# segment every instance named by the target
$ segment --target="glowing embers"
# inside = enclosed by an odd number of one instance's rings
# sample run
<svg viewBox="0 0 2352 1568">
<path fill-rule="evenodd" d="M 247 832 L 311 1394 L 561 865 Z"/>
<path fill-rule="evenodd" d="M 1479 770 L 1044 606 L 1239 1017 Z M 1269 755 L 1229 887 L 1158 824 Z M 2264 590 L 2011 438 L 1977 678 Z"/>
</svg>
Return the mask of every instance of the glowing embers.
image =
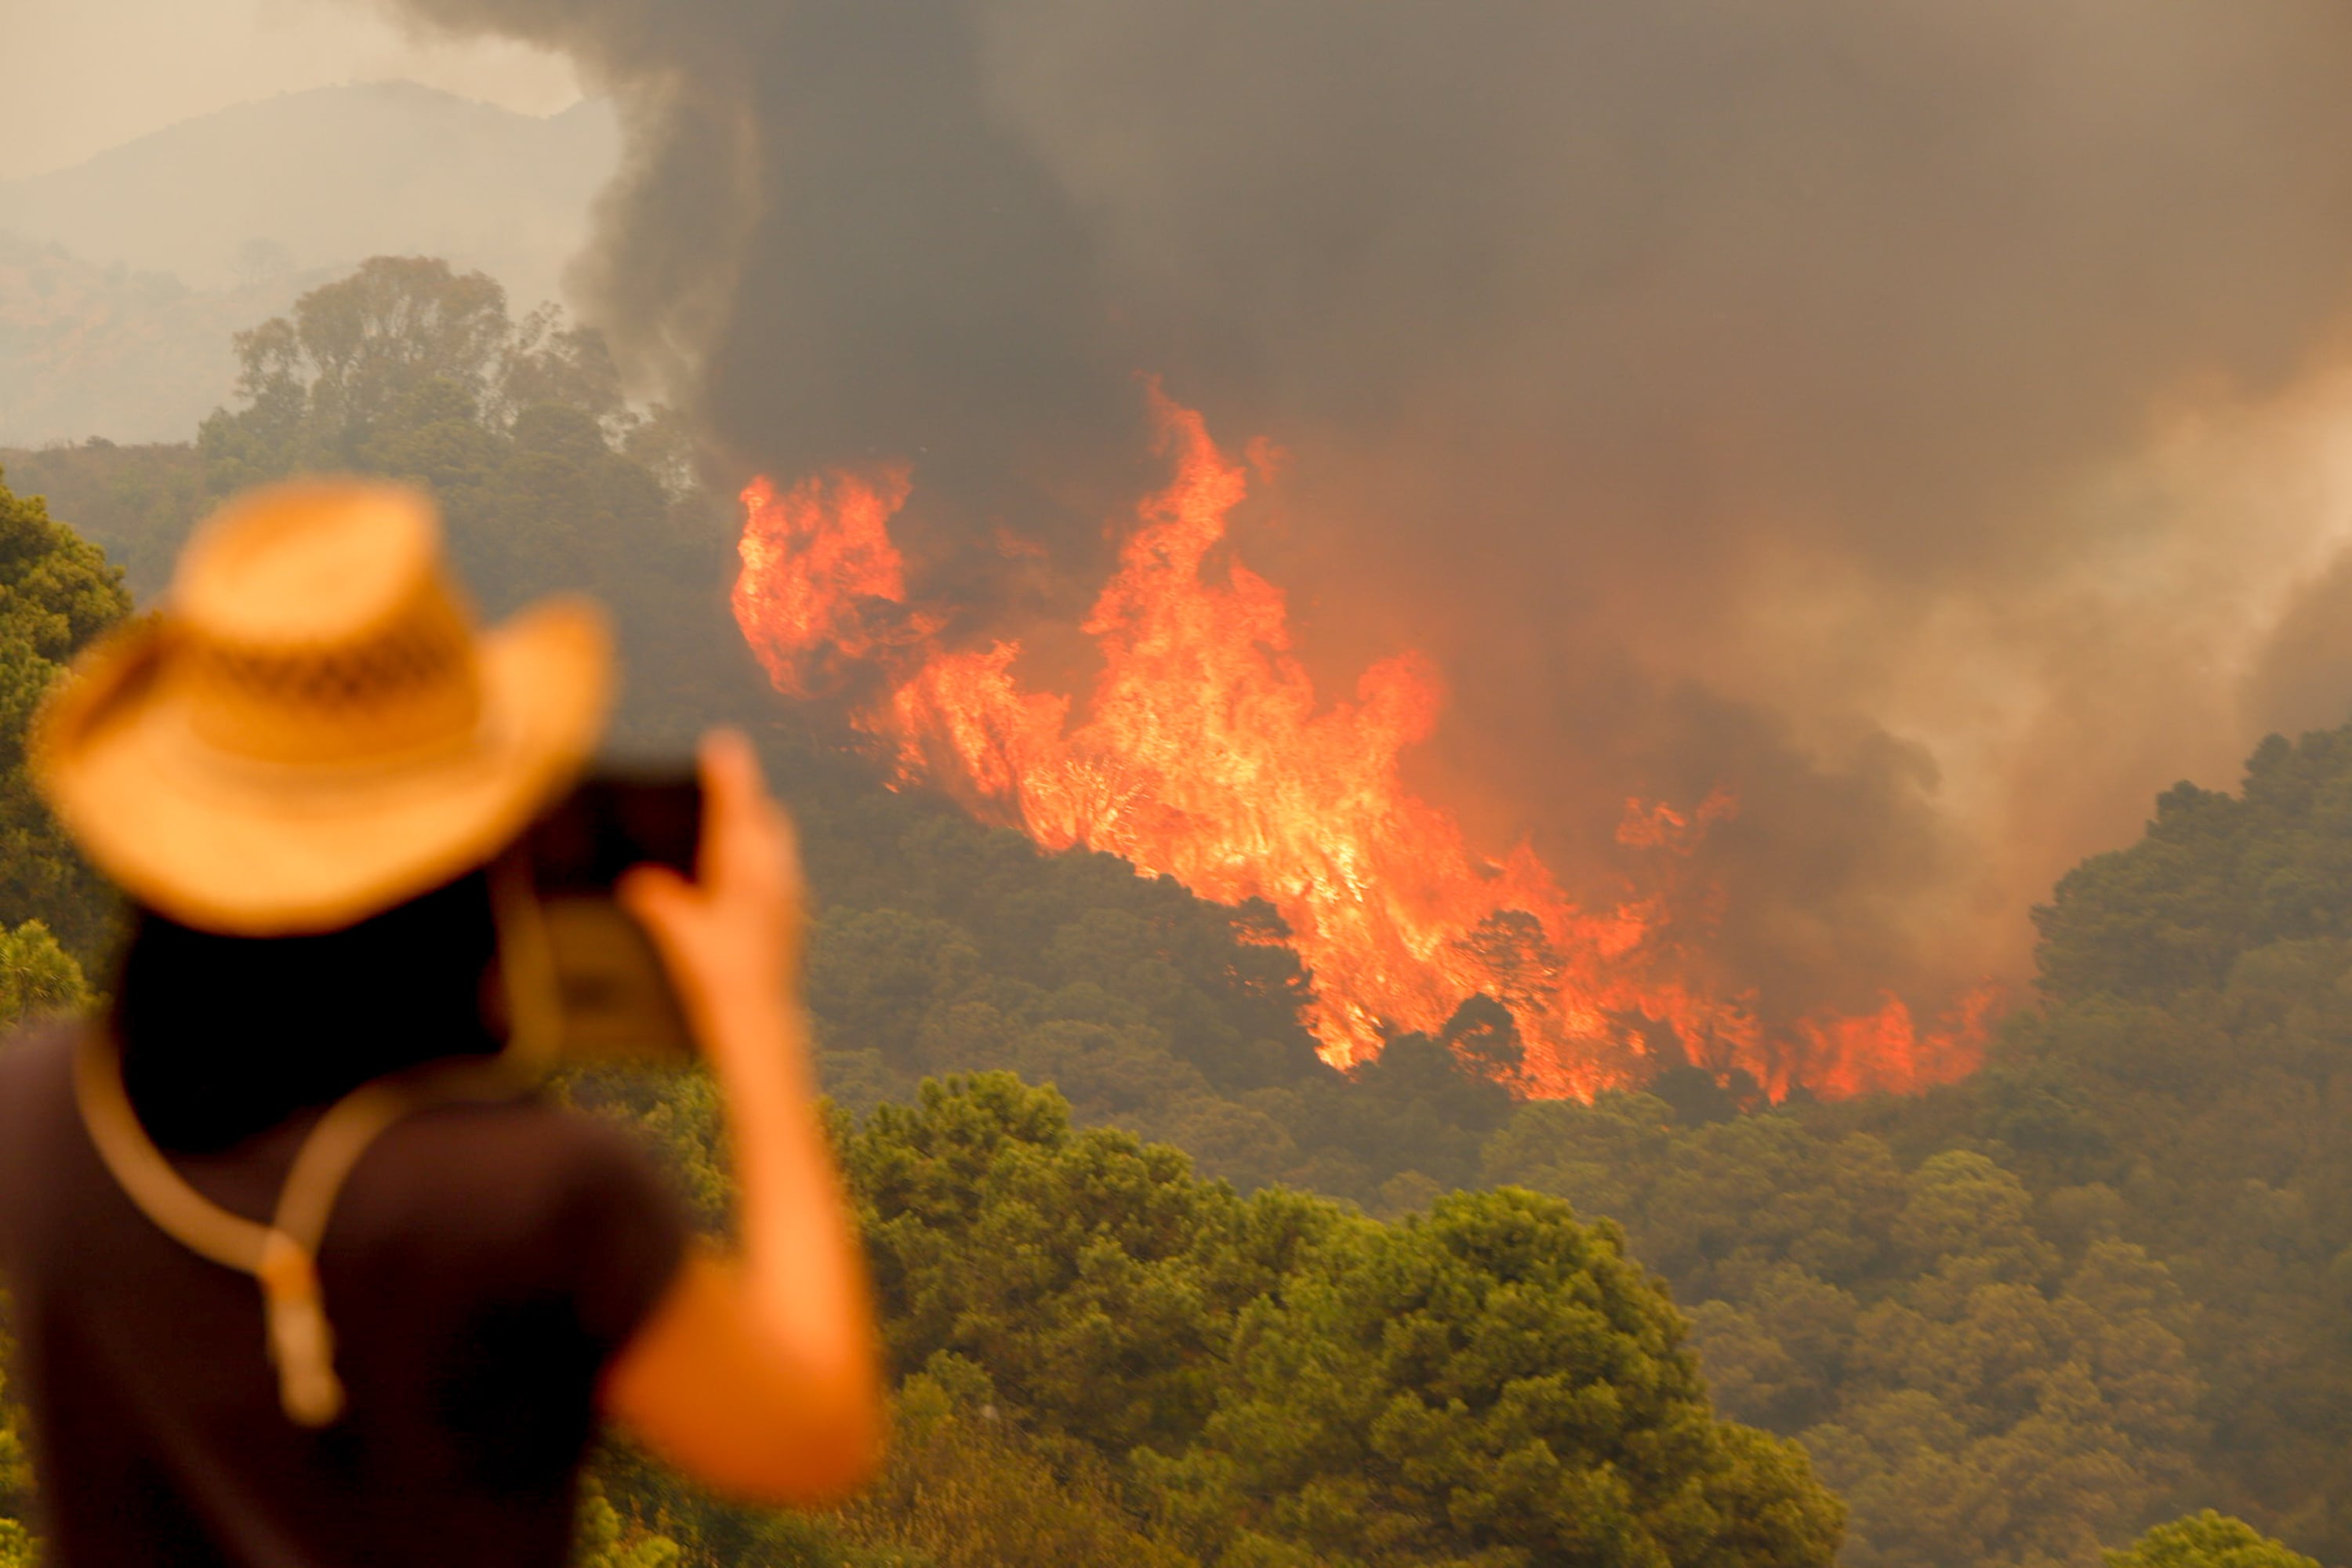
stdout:
<svg viewBox="0 0 2352 1568">
<path fill-rule="evenodd" d="M 1533 1096 L 1580 1096 L 1645 1082 L 1674 1053 L 1718 1074 L 1744 1069 L 1776 1100 L 1799 1083 L 1824 1096 L 1922 1088 L 1966 1076 L 1979 1062 L 1990 994 L 1968 999 L 1947 1025 L 1923 1032 L 1897 997 L 1866 1016 L 1822 1016 L 1768 1035 L 1745 997 L 1715 995 L 1684 979 L 1713 900 L 1704 895 L 1636 897 L 1603 912 L 1579 908 L 1527 846 L 1497 862 L 1474 852 L 1454 816 L 1402 786 L 1398 758 L 1431 732 L 1444 700 L 1437 670 L 1410 650 L 1365 669 L 1351 700 L 1323 705 L 1291 647 L 1284 594 L 1218 547 L 1246 488 L 1245 473 L 1210 440 L 1202 417 L 1153 392 L 1171 483 L 1139 504 L 1118 568 L 1083 626 L 1102 662 L 1087 700 L 1024 688 L 1014 673 L 1018 644 L 950 652 L 934 645 L 940 620 L 907 609 L 903 568 L 887 527 L 911 490 L 903 468 L 803 481 L 779 500 L 764 479 L 749 488 L 735 613 L 780 690 L 808 696 L 844 661 L 875 665 L 887 694 L 861 707 L 854 721 L 890 747 L 902 779 L 934 781 L 1055 850 L 1078 846 L 1110 851 L 1220 902 L 1263 899 L 1280 913 L 1317 986 L 1309 1025 L 1335 1065 L 1370 1058 L 1393 1031 L 1441 1034 L 1468 998 L 1484 994 L 1507 1008 L 1525 1054 L 1516 1088 Z M 1721 791 L 1687 811 L 1630 801 L 1618 840 L 1647 855 L 1683 858 L 1738 803 Z"/>
</svg>

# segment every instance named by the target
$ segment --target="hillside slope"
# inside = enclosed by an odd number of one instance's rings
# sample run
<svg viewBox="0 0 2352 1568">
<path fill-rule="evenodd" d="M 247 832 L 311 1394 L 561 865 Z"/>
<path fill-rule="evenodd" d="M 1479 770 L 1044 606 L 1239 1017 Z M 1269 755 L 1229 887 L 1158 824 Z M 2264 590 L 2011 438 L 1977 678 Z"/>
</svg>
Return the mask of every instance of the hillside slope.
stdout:
<svg viewBox="0 0 2352 1568">
<path fill-rule="evenodd" d="M 102 267 L 59 248 L 0 233 L 0 444 L 25 447 L 96 436 L 126 442 L 187 440 L 203 416 L 228 398 L 237 374 L 231 335 L 283 310 L 322 274 L 300 273 L 226 289 L 197 291 L 170 275 Z"/>
</svg>

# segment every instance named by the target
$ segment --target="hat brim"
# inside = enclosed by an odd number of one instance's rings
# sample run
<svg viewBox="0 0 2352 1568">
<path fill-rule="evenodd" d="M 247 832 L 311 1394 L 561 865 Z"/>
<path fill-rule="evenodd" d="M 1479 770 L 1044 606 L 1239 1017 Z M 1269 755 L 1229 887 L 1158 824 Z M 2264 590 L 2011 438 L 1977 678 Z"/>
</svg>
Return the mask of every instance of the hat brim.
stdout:
<svg viewBox="0 0 2352 1568">
<path fill-rule="evenodd" d="M 159 679 L 164 634 L 151 621 L 120 630 L 86 653 L 36 720 L 29 757 L 37 785 L 95 865 L 138 900 L 181 923 L 226 934 L 271 936 L 338 930 L 441 884 L 497 854 L 580 772 L 601 735 L 613 687 L 611 640 L 603 614 L 588 601 L 556 598 L 520 613 L 478 640 L 483 720 L 463 745 L 427 759 L 347 772 L 226 764 L 194 754 L 183 706 L 170 682 Z"/>
</svg>

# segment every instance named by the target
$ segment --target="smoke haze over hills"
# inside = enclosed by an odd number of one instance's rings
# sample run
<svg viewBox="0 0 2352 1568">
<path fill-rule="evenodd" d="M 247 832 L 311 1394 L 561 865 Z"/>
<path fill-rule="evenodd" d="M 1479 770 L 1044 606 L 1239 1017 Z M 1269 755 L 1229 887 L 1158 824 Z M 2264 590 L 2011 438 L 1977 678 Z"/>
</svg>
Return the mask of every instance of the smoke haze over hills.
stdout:
<svg viewBox="0 0 2352 1568">
<path fill-rule="evenodd" d="M 1703 852 L 1727 893 L 1721 961 L 1773 1002 L 1840 1004 L 2016 963 L 2028 904 L 2073 857 L 2126 837 L 2153 790 L 2187 773 L 2219 782 L 2263 725 L 2341 717 L 2352 666 L 2324 631 L 2352 578 L 2331 568 L 2348 534 L 2339 322 L 2352 250 L 2352 16 L 2315 0 L 2255 9 L 2094 0 L 1916 9 L 1825 0 L 1759 12 L 1721 0 L 1551 7 L 993 0 L 795 6 L 622 0 L 405 0 L 405 16 L 567 50 L 621 102 L 631 146 L 591 273 L 602 321 L 639 364 L 671 375 L 725 451 L 787 479 L 834 464 L 911 460 L 918 491 L 905 521 L 919 591 L 967 606 L 967 637 L 1069 621 L 1102 578 L 1102 529 L 1144 482 L 1139 372 L 1158 373 L 1233 446 L 1264 434 L 1286 450 L 1286 478 L 1239 547 L 1293 598 L 1331 689 L 1373 655 L 1418 645 L 1449 672 L 1453 709 L 1417 765 L 1497 849 L 1519 834 L 1601 882 L 1627 794 L 1692 804 L 1723 783 L 1742 804 Z M 1005 565 L 999 526 L 1046 542 L 1053 567 Z"/>
<path fill-rule="evenodd" d="M 590 202 L 615 168 L 619 137 L 607 103 L 592 100 L 542 120 L 402 82 L 322 89 L 237 106 L 139 139 L 65 171 L 0 184 L 0 228 L 63 247 L 92 261 L 173 275 L 195 289 L 219 289 L 281 273 L 347 266 L 375 253 L 433 254 L 496 275 L 530 300 L 553 296 L 562 264 L 584 235 Z"/>
<path fill-rule="evenodd" d="M 541 120 L 403 82 L 288 94 L 185 121 L 50 174 L 0 184 L 0 442 L 29 444 L 97 435 L 119 441 L 187 440 L 205 414 L 228 399 L 236 372 L 231 335 L 285 309 L 302 289 L 373 254 L 433 254 L 499 279 L 519 311 L 561 295 L 562 268 L 587 236 L 590 203 L 617 164 L 619 134 L 608 104 L 594 100 Z"/>
</svg>

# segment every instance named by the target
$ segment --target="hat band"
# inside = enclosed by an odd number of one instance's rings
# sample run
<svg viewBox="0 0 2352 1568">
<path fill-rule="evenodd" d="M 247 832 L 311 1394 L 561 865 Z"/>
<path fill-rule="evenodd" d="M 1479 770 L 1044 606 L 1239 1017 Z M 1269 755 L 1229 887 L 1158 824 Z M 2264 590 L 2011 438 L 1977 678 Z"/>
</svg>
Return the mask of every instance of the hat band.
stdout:
<svg viewBox="0 0 2352 1568">
<path fill-rule="evenodd" d="M 282 796 L 292 805 L 304 799 L 341 799 L 382 786 L 397 785 L 420 773 L 448 773 L 452 764 L 472 760 L 488 767 L 510 752 L 516 731 L 513 717 L 494 705 L 478 709 L 472 721 L 460 729 L 443 731 L 408 747 L 326 762 L 288 761 L 225 749 L 210 741 L 185 708 L 159 709 L 157 742 L 186 768 L 184 778 L 195 786 L 215 785 L 219 795 L 247 797 L 258 791 Z"/>
<path fill-rule="evenodd" d="M 170 628 L 180 657 L 171 678 L 181 687 L 198 734 L 220 751 L 277 762 L 332 764 L 353 757 L 399 756 L 467 731 L 481 712 L 481 692 L 469 627 L 455 601 L 437 580 L 427 577 L 406 596 L 394 616 L 368 634 L 338 643 L 260 647 L 222 637 L 215 629 L 181 619 Z"/>
</svg>

